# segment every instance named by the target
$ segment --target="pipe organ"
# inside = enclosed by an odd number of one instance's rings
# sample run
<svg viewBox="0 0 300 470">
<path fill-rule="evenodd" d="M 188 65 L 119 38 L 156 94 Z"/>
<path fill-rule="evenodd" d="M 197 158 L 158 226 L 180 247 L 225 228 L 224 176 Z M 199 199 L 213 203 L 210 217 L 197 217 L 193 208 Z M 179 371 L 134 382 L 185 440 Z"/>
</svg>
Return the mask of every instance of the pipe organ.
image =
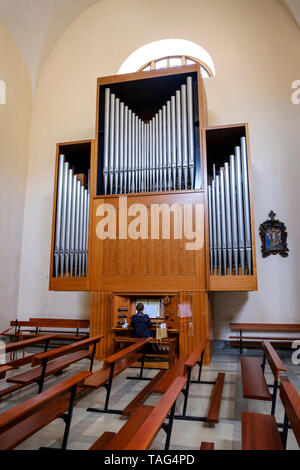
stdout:
<svg viewBox="0 0 300 470">
<path fill-rule="evenodd" d="M 219 170 L 218 174 L 216 174 L 216 167 L 213 163 L 213 176 L 208 187 L 209 238 L 210 262 L 210 269 L 211 275 L 217 274 L 224 275 L 231 274 L 239 275 L 252 274 L 252 248 L 249 193 L 247 153 L 245 136 L 240 139 L 240 146 L 235 147 L 234 152 Z"/>
<path fill-rule="evenodd" d="M 49 290 L 91 291 L 90 325 L 92 334 L 103 334 L 105 338 L 98 347 L 97 358 L 103 358 L 113 352 L 115 334 L 122 335 L 124 329 L 115 318 L 124 314 L 114 310 L 116 305 L 123 302 L 118 308 L 128 308 L 128 299 L 143 298 L 170 298 L 172 303 L 166 308 L 171 336 L 178 338 L 177 352 L 189 354 L 202 337 L 213 339 L 213 325 L 211 311 L 211 293 L 217 291 L 248 291 L 257 289 L 248 124 L 236 124 L 208 128 L 206 120 L 206 98 L 199 64 L 100 78 L 97 82 L 96 127 L 95 140 L 72 142 L 57 144 Z M 157 229 L 154 235 L 151 224 L 157 213 Z M 204 360 L 209 363 L 210 351 L 208 346 Z M 198 234 L 200 242 L 191 246 L 191 242 Z"/>
<path fill-rule="evenodd" d="M 194 149 L 193 89 L 192 76 L 187 76 L 186 80 L 156 113 L 152 118 L 145 121 L 141 118 L 112 92 L 109 87 L 105 88 L 103 172 L 103 188 L 104 194 L 115 194 L 140 193 L 184 189 L 194 189 L 194 168 L 195 164 Z"/>
<path fill-rule="evenodd" d="M 56 223 L 54 255 L 55 271 L 54 276 L 69 277 L 85 277 L 87 265 L 88 231 L 89 209 L 89 182 L 86 188 L 77 177 L 69 162 L 65 161 L 65 155 L 59 154 L 59 161 L 57 195 Z"/>
</svg>

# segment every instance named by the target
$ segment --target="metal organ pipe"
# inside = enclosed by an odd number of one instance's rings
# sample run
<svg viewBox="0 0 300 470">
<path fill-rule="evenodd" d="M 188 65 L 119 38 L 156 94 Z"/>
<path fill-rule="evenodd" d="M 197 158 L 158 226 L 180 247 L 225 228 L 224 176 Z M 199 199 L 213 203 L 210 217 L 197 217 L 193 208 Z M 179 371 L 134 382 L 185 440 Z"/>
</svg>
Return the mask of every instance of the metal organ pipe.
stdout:
<svg viewBox="0 0 300 470">
<path fill-rule="evenodd" d="M 216 177 L 216 194 L 215 192 L 216 200 L 216 214 L 217 236 L 217 245 L 218 263 L 218 267 L 220 275 L 222 274 L 222 245 L 221 224 L 221 214 L 220 193 L 220 178 L 218 174 Z"/>
<path fill-rule="evenodd" d="M 233 254 L 235 270 L 235 274 L 238 275 L 238 240 L 237 217 L 236 194 L 236 188 L 235 165 L 235 159 L 234 155 L 230 155 L 230 183 L 231 203 L 232 225 L 232 236 Z"/>
<path fill-rule="evenodd" d="M 120 106 L 120 102 L 119 98 L 116 98 L 115 103 L 115 129 L 114 134 L 115 138 L 114 163 L 114 169 L 115 193 L 118 193 L 119 175 L 119 132 Z"/>
<path fill-rule="evenodd" d="M 241 168 L 240 147 L 236 146 L 235 149 L 236 178 L 237 202 L 238 231 L 239 251 L 240 262 L 242 274 L 244 274 L 245 261 L 245 242 L 244 225 L 243 206 L 242 183 Z"/>
<path fill-rule="evenodd" d="M 232 275 L 232 240 L 231 217 L 231 212 L 230 191 L 229 168 L 228 162 L 224 162 L 224 176 L 225 194 L 226 216 L 226 224 L 227 246 L 228 260 L 229 270 L 229 275 Z"/>
<path fill-rule="evenodd" d="M 214 271 L 217 276 L 218 264 L 217 241 L 217 231 L 216 204 L 216 197 L 215 182 L 215 178 L 212 182 L 211 190 L 212 194 L 211 193 L 212 203 L 212 224 L 213 238 L 212 236 L 213 241 L 213 245 L 214 263 Z"/>
<path fill-rule="evenodd" d="M 247 260 L 248 274 L 251 275 L 252 273 L 252 247 L 251 230 L 250 207 L 249 193 L 248 174 L 247 153 L 246 138 L 242 136 L 241 141 L 241 153 L 242 175 L 243 197 L 244 212 L 245 234 L 246 256 Z"/>
<path fill-rule="evenodd" d="M 127 180 L 128 160 L 128 106 L 124 106 L 124 127 L 123 148 L 123 183 L 124 193 L 128 192 L 127 191 Z"/>
<path fill-rule="evenodd" d="M 120 187 L 120 192 L 122 195 L 123 191 L 123 183 L 124 163 L 124 104 L 122 101 L 120 104 L 120 122 L 119 127 L 120 135 L 119 144 L 120 142 L 119 157 L 119 167 L 120 175 L 119 173 Z"/>
<path fill-rule="evenodd" d="M 111 93 L 110 102 L 110 118 L 109 123 L 110 121 L 109 138 L 109 175 L 110 189 L 110 193 L 113 194 L 113 186 L 114 158 L 114 128 L 115 116 L 114 118 L 115 110 L 115 95 Z"/>
<path fill-rule="evenodd" d="M 208 188 L 209 245 L 210 259 L 210 271 L 212 275 L 239 275 L 252 274 L 252 252 L 251 229 L 247 154 L 246 138 L 241 137 L 241 146 L 235 146 L 235 154 L 229 155 L 229 162 L 224 162 L 224 166 L 217 170 L 215 164 L 212 164 L 212 174 Z M 246 254 L 246 264 L 245 261 L 245 252 Z M 247 265 L 247 271 L 244 269 Z"/>
<path fill-rule="evenodd" d="M 211 275 L 213 275 L 213 235 L 212 216 L 212 198 L 211 187 L 212 186 L 208 185 L 208 204 L 209 224 L 209 243 L 210 261 L 210 265 Z"/>
<path fill-rule="evenodd" d="M 177 160 L 178 182 L 178 189 L 181 189 L 182 183 L 182 151 L 181 130 L 181 100 L 180 91 L 176 91 L 175 101 L 176 105 L 176 128 L 177 150 Z"/>
<path fill-rule="evenodd" d="M 220 194 L 221 216 L 221 222 L 222 240 L 222 244 L 223 266 L 223 271 L 224 275 L 226 275 L 227 269 L 227 243 L 226 222 L 225 200 L 225 195 L 224 174 L 224 170 L 222 167 L 220 170 Z"/>
<path fill-rule="evenodd" d="M 186 85 L 182 85 L 181 88 L 181 106 L 182 114 L 181 112 L 182 118 L 182 161 L 184 180 L 184 188 L 187 189 L 188 187 L 188 152 L 187 129 L 187 114 L 186 91 Z"/>
<path fill-rule="evenodd" d="M 103 152 L 103 187 L 104 194 L 122 194 L 128 192 L 141 192 L 174 190 L 183 188 L 190 189 L 194 188 L 195 157 L 193 104 L 193 77 L 188 76 L 185 83 L 181 84 L 179 89 L 161 107 L 149 121 L 145 122 L 124 103 L 107 87 L 105 91 L 104 141 Z"/>
<path fill-rule="evenodd" d="M 175 191 L 176 189 L 176 174 L 177 170 L 176 149 L 176 113 L 175 96 L 172 96 L 171 99 L 171 151 L 172 155 L 171 159 L 172 163 L 173 188 Z"/>
<path fill-rule="evenodd" d="M 77 179 L 76 175 L 73 175 L 73 186 L 72 199 L 71 220 L 70 244 L 70 276 L 73 277 L 74 258 L 75 244 L 75 233 L 76 211 L 76 207 L 77 185 Z"/>
<path fill-rule="evenodd" d="M 110 89 L 106 87 L 105 92 L 105 107 L 104 128 L 104 162 L 103 166 L 104 184 L 104 194 L 107 194 L 108 176 L 108 172 L 109 150 L 109 137 L 110 107 Z"/>
<path fill-rule="evenodd" d="M 62 277 L 64 272 L 65 250 L 65 244 L 66 222 L 67 205 L 68 185 L 69 162 L 65 162 L 64 165 L 63 186 L 62 199 L 62 211 L 61 216 L 60 239 L 60 269 L 61 275 Z"/>
<path fill-rule="evenodd" d="M 192 81 L 192 77 L 187 77 L 187 112 L 188 128 L 189 160 L 189 164 L 190 178 L 191 188 L 194 184 L 194 170 L 195 164 L 194 141 L 194 130 L 193 107 L 193 94 Z"/>
<path fill-rule="evenodd" d="M 171 145 L 171 102 L 167 100 L 167 113 L 166 117 L 167 121 L 167 170 L 168 174 L 167 178 L 168 182 L 168 190 L 170 191 L 172 188 L 172 166 Z"/>
<path fill-rule="evenodd" d="M 54 258 L 54 269 L 55 277 L 58 277 L 59 263 L 60 237 L 61 225 L 62 200 L 63 189 L 64 173 L 64 167 L 65 157 L 62 153 L 59 157 L 58 175 L 57 192 L 56 215 L 56 228 L 55 235 Z"/>
</svg>

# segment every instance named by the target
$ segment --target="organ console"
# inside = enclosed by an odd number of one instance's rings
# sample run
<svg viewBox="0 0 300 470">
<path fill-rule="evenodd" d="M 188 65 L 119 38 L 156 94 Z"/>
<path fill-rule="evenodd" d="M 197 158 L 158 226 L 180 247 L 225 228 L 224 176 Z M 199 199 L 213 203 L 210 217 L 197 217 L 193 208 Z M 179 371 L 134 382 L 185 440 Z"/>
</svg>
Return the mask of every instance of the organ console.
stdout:
<svg viewBox="0 0 300 470">
<path fill-rule="evenodd" d="M 210 301 L 212 291 L 248 291 L 257 289 L 249 139 L 247 123 L 218 127 L 206 127 L 206 100 L 199 64 L 165 69 L 99 78 L 97 82 L 96 125 L 95 141 L 72 142 L 57 145 L 53 214 L 53 227 L 49 285 L 51 290 L 91 291 L 91 334 L 105 334 L 97 353 L 99 359 L 112 353 L 116 331 L 121 335 L 125 321 L 129 324 L 137 299 L 162 299 L 168 295 L 170 302 L 161 306 L 168 328 L 178 339 L 178 351 L 188 354 L 202 337 L 213 339 L 213 326 Z M 205 361 L 209 362 L 210 348 L 206 348 Z"/>
</svg>

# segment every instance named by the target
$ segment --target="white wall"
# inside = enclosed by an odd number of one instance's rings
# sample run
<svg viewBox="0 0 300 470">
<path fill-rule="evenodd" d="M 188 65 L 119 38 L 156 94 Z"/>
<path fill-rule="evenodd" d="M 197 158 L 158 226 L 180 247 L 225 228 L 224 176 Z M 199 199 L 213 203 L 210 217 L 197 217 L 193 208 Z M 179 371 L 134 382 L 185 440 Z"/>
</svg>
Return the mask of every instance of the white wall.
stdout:
<svg viewBox="0 0 300 470">
<path fill-rule="evenodd" d="M 297 216 L 297 192 L 299 177 L 299 143 L 300 106 L 291 103 L 291 82 L 300 78 L 300 30 L 280 3 L 275 0 L 215 0 L 208 2 L 204 0 L 102 0 L 78 18 L 65 32 L 51 53 L 41 73 L 34 98 L 32 120 L 30 157 L 27 185 L 18 314 L 26 319 L 29 314 L 50 315 L 88 316 L 90 295 L 77 293 L 48 293 L 48 284 L 55 149 L 56 142 L 94 137 L 96 92 L 96 77 L 115 74 L 125 59 L 136 49 L 146 43 L 165 38 L 181 38 L 196 42 L 210 52 L 216 67 L 216 77 L 206 81 L 210 126 L 249 121 L 252 164 L 259 289 L 256 293 L 224 293 L 214 295 L 214 312 L 217 338 L 226 338 L 228 321 L 299 322 L 299 257 L 297 248 L 300 240 Z M 259 250 L 258 227 L 272 208 L 287 225 L 290 256 L 284 260 L 278 256 L 262 260 Z"/>
<path fill-rule="evenodd" d="M 28 158 L 30 120 L 31 112 L 31 88 L 28 70 L 22 57 L 13 39 L 6 29 L 0 23 L 0 79 L 5 83 L 6 93 L 6 103 L 0 105 L 0 228 L 0 332 L 7 328 L 11 320 L 16 319 L 17 311 L 22 235 L 27 162 Z"/>
</svg>

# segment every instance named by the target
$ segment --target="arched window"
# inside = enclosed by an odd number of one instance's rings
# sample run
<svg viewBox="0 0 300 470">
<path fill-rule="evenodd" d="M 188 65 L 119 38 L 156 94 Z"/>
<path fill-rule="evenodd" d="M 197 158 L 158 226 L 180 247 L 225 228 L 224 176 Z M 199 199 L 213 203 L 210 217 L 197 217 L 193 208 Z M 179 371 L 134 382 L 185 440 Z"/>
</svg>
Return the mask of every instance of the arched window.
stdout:
<svg viewBox="0 0 300 470">
<path fill-rule="evenodd" d="M 152 60 L 140 68 L 138 71 L 147 71 L 157 69 L 187 65 L 198 63 L 200 63 L 201 67 L 201 73 L 203 78 L 207 78 L 213 76 L 212 71 L 208 67 L 208 66 L 201 61 L 197 59 L 185 55 L 183 56 L 173 56 L 163 57 L 156 60 Z"/>
<path fill-rule="evenodd" d="M 6 104 L 6 86 L 4 81 L 0 80 L 0 104 Z"/>
<path fill-rule="evenodd" d="M 174 67 L 183 65 L 187 65 L 200 62 L 202 74 L 203 78 L 214 76 L 215 74 L 215 69 L 213 61 L 211 57 L 207 51 L 197 44 L 190 41 L 178 39 L 167 39 L 150 43 L 141 47 L 132 53 L 123 63 L 118 72 L 119 74 L 136 72 L 137 71 L 146 71 L 168 67 Z"/>
</svg>

